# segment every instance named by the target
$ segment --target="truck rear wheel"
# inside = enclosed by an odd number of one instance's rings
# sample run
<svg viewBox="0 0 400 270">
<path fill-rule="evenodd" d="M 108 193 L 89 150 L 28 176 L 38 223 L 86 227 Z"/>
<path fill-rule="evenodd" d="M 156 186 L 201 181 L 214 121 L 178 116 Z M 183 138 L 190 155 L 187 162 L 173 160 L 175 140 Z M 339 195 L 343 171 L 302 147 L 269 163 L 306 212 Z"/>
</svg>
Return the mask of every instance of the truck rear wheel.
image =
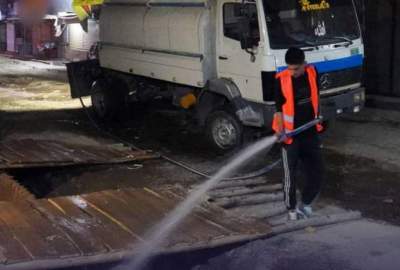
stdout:
<svg viewBox="0 0 400 270">
<path fill-rule="evenodd" d="M 231 151 L 237 148 L 242 144 L 243 134 L 243 127 L 241 123 L 233 113 L 226 109 L 223 109 L 212 112 L 207 119 L 206 124 L 206 133 L 208 140 L 213 148 L 220 153 L 226 153 Z"/>
<path fill-rule="evenodd" d="M 92 89 L 92 93 L 91 98 L 93 110 L 95 114 L 98 119 L 104 121 L 108 121 L 115 120 L 120 117 L 122 113 L 127 107 L 127 94 L 126 87 L 123 82 L 114 82 L 111 88 L 110 84 L 103 80 L 99 80 L 93 83 Z"/>
</svg>

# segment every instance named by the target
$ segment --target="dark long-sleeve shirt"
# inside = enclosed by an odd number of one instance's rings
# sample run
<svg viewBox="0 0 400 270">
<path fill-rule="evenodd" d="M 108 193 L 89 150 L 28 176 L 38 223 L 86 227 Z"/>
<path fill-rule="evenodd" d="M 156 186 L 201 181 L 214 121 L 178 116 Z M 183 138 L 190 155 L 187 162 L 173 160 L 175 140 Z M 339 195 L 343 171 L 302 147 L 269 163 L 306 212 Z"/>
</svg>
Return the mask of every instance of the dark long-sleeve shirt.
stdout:
<svg viewBox="0 0 400 270">
<path fill-rule="evenodd" d="M 311 100 L 311 91 L 308 79 L 307 72 L 305 74 L 297 78 L 292 77 L 294 95 L 295 103 L 295 113 L 294 122 L 295 128 L 297 128 L 313 120 L 314 120 L 315 116 Z M 277 112 L 282 112 L 282 106 L 287 102 L 282 92 L 280 79 L 277 79 L 275 85 L 275 94 L 274 94 Z"/>
</svg>

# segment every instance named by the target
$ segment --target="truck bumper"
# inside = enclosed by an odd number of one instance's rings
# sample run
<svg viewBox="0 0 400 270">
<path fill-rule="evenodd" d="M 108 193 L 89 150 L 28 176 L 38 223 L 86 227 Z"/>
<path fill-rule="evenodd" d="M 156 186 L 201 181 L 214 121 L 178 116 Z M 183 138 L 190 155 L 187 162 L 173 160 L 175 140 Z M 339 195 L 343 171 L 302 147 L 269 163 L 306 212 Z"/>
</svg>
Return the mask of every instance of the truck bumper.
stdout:
<svg viewBox="0 0 400 270">
<path fill-rule="evenodd" d="M 365 88 L 358 88 L 356 89 L 350 90 L 340 94 L 328 96 L 321 96 L 321 109 L 324 120 L 329 120 L 334 119 L 338 116 L 344 113 L 356 113 L 363 109 L 365 104 Z M 260 113 L 263 117 L 262 121 L 263 123 L 262 127 L 269 131 L 271 129 L 273 116 L 275 112 L 275 105 L 264 105 L 257 103 L 252 103 L 252 108 Z"/>
<path fill-rule="evenodd" d="M 365 88 L 358 88 L 346 92 L 341 94 L 330 96 L 325 97 L 321 96 L 321 113 L 324 118 L 324 120 L 328 120 L 333 119 L 340 115 L 344 113 L 357 113 L 363 109 L 365 105 Z"/>
</svg>

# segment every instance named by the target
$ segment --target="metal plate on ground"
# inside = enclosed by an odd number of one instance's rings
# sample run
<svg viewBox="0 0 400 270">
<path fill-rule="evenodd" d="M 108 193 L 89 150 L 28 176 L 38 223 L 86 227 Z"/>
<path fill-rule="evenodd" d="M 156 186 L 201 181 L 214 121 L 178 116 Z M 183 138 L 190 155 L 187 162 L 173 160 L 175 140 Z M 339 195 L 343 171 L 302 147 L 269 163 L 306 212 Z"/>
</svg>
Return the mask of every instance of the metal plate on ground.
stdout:
<svg viewBox="0 0 400 270">
<path fill-rule="evenodd" d="M 22 140 L 10 140 L 0 143 L 0 169 L 26 168 L 39 167 L 56 167 L 78 165 L 89 165 L 114 164 L 145 160 L 158 157 L 146 151 L 137 151 L 122 145 L 80 145 L 57 141 L 43 140 L 24 139 Z"/>
<path fill-rule="evenodd" d="M 34 195 L 28 190 L 23 186 L 18 183 L 14 178 L 6 174 L 0 174 L 0 195 L 1 201 L 14 202 L 22 202 L 27 200 L 31 200 L 35 199 Z"/>
<path fill-rule="evenodd" d="M 37 200 L 28 200 L 28 203 L 16 203 L 4 202 L 0 203 L 0 269 L 47 269 L 78 265 L 86 265 L 92 263 L 110 262 L 129 257 L 134 256 L 137 244 L 144 241 L 143 236 L 146 231 L 158 222 L 182 200 L 183 191 L 175 187 L 162 187 L 155 189 L 146 188 L 103 191 L 86 195 Z M 240 220 L 231 216 L 227 216 L 221 209 L 203 205 L 192 212 L 170 237 L 163 248 L 163 252 L 186 251 L 217 246 L 255 239 L 269 235 L 271 231 L 271 227 L 265 223 L 252 220 Z"/>
</svg>

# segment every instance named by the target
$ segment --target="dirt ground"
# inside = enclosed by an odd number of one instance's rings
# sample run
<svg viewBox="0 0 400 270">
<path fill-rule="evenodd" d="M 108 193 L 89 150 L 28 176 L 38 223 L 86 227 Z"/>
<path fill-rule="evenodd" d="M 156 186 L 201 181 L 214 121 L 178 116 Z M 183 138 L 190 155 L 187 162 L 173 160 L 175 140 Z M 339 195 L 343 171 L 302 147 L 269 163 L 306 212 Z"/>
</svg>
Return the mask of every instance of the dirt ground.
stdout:
<svg viewBox="0 0 400 270">
<path fill-rule="evenodd" d="M 320 199 L 324 202 L 360 211 L 366 217 L 400 225 L 400 140 L 400 113 L 384 111 L 368 108 L 358 115 L 341 117 L 336 123 L 334 128 L 324 135 L 324 154 L 326 162 L 326 183 Z M 33 62 L 26 62 L 0 57 L 0 127 L 2 139 L 34 138 L 39 139 L 49 138 L 81 143 L 103 143 L 113 141 L 108 135 L 96 129 L 77 99 L 71 101 L 64 67 Z M 167 184 L 189 186 L 205 180 L 162 160 L 154 160 L 143 163 L 143 168 L 132 165 L 82 167 L 63 169 L 44 169 L 9 171 L 24 185 L 38 197 L 48 197 L 86 193 L 102 190 L 135 186 Z M 208 147 L 201 134 L 190 127 L 181 115 L 173 113 L 165 113 L 155 110 L 157 104 L 144 108 L 137 105 L 123 121 L 101 127 L 105 130 L 143 148 L 157 151 L 186 163 L 204 172 L 211 173 L 218 169 L 228 157 L 215 155 Z M 254 168 L 263 166 L 268 160 L 277 158 L 276 154 L 272 153 L 267 157 L 259 157 L 253 164 Z M 278 168 L 266 177 L 272 182 L 280 182 L 282 169 Z M 90 100 L 85 99 L 85 103 L 90 105 Z"/>
</svg>

